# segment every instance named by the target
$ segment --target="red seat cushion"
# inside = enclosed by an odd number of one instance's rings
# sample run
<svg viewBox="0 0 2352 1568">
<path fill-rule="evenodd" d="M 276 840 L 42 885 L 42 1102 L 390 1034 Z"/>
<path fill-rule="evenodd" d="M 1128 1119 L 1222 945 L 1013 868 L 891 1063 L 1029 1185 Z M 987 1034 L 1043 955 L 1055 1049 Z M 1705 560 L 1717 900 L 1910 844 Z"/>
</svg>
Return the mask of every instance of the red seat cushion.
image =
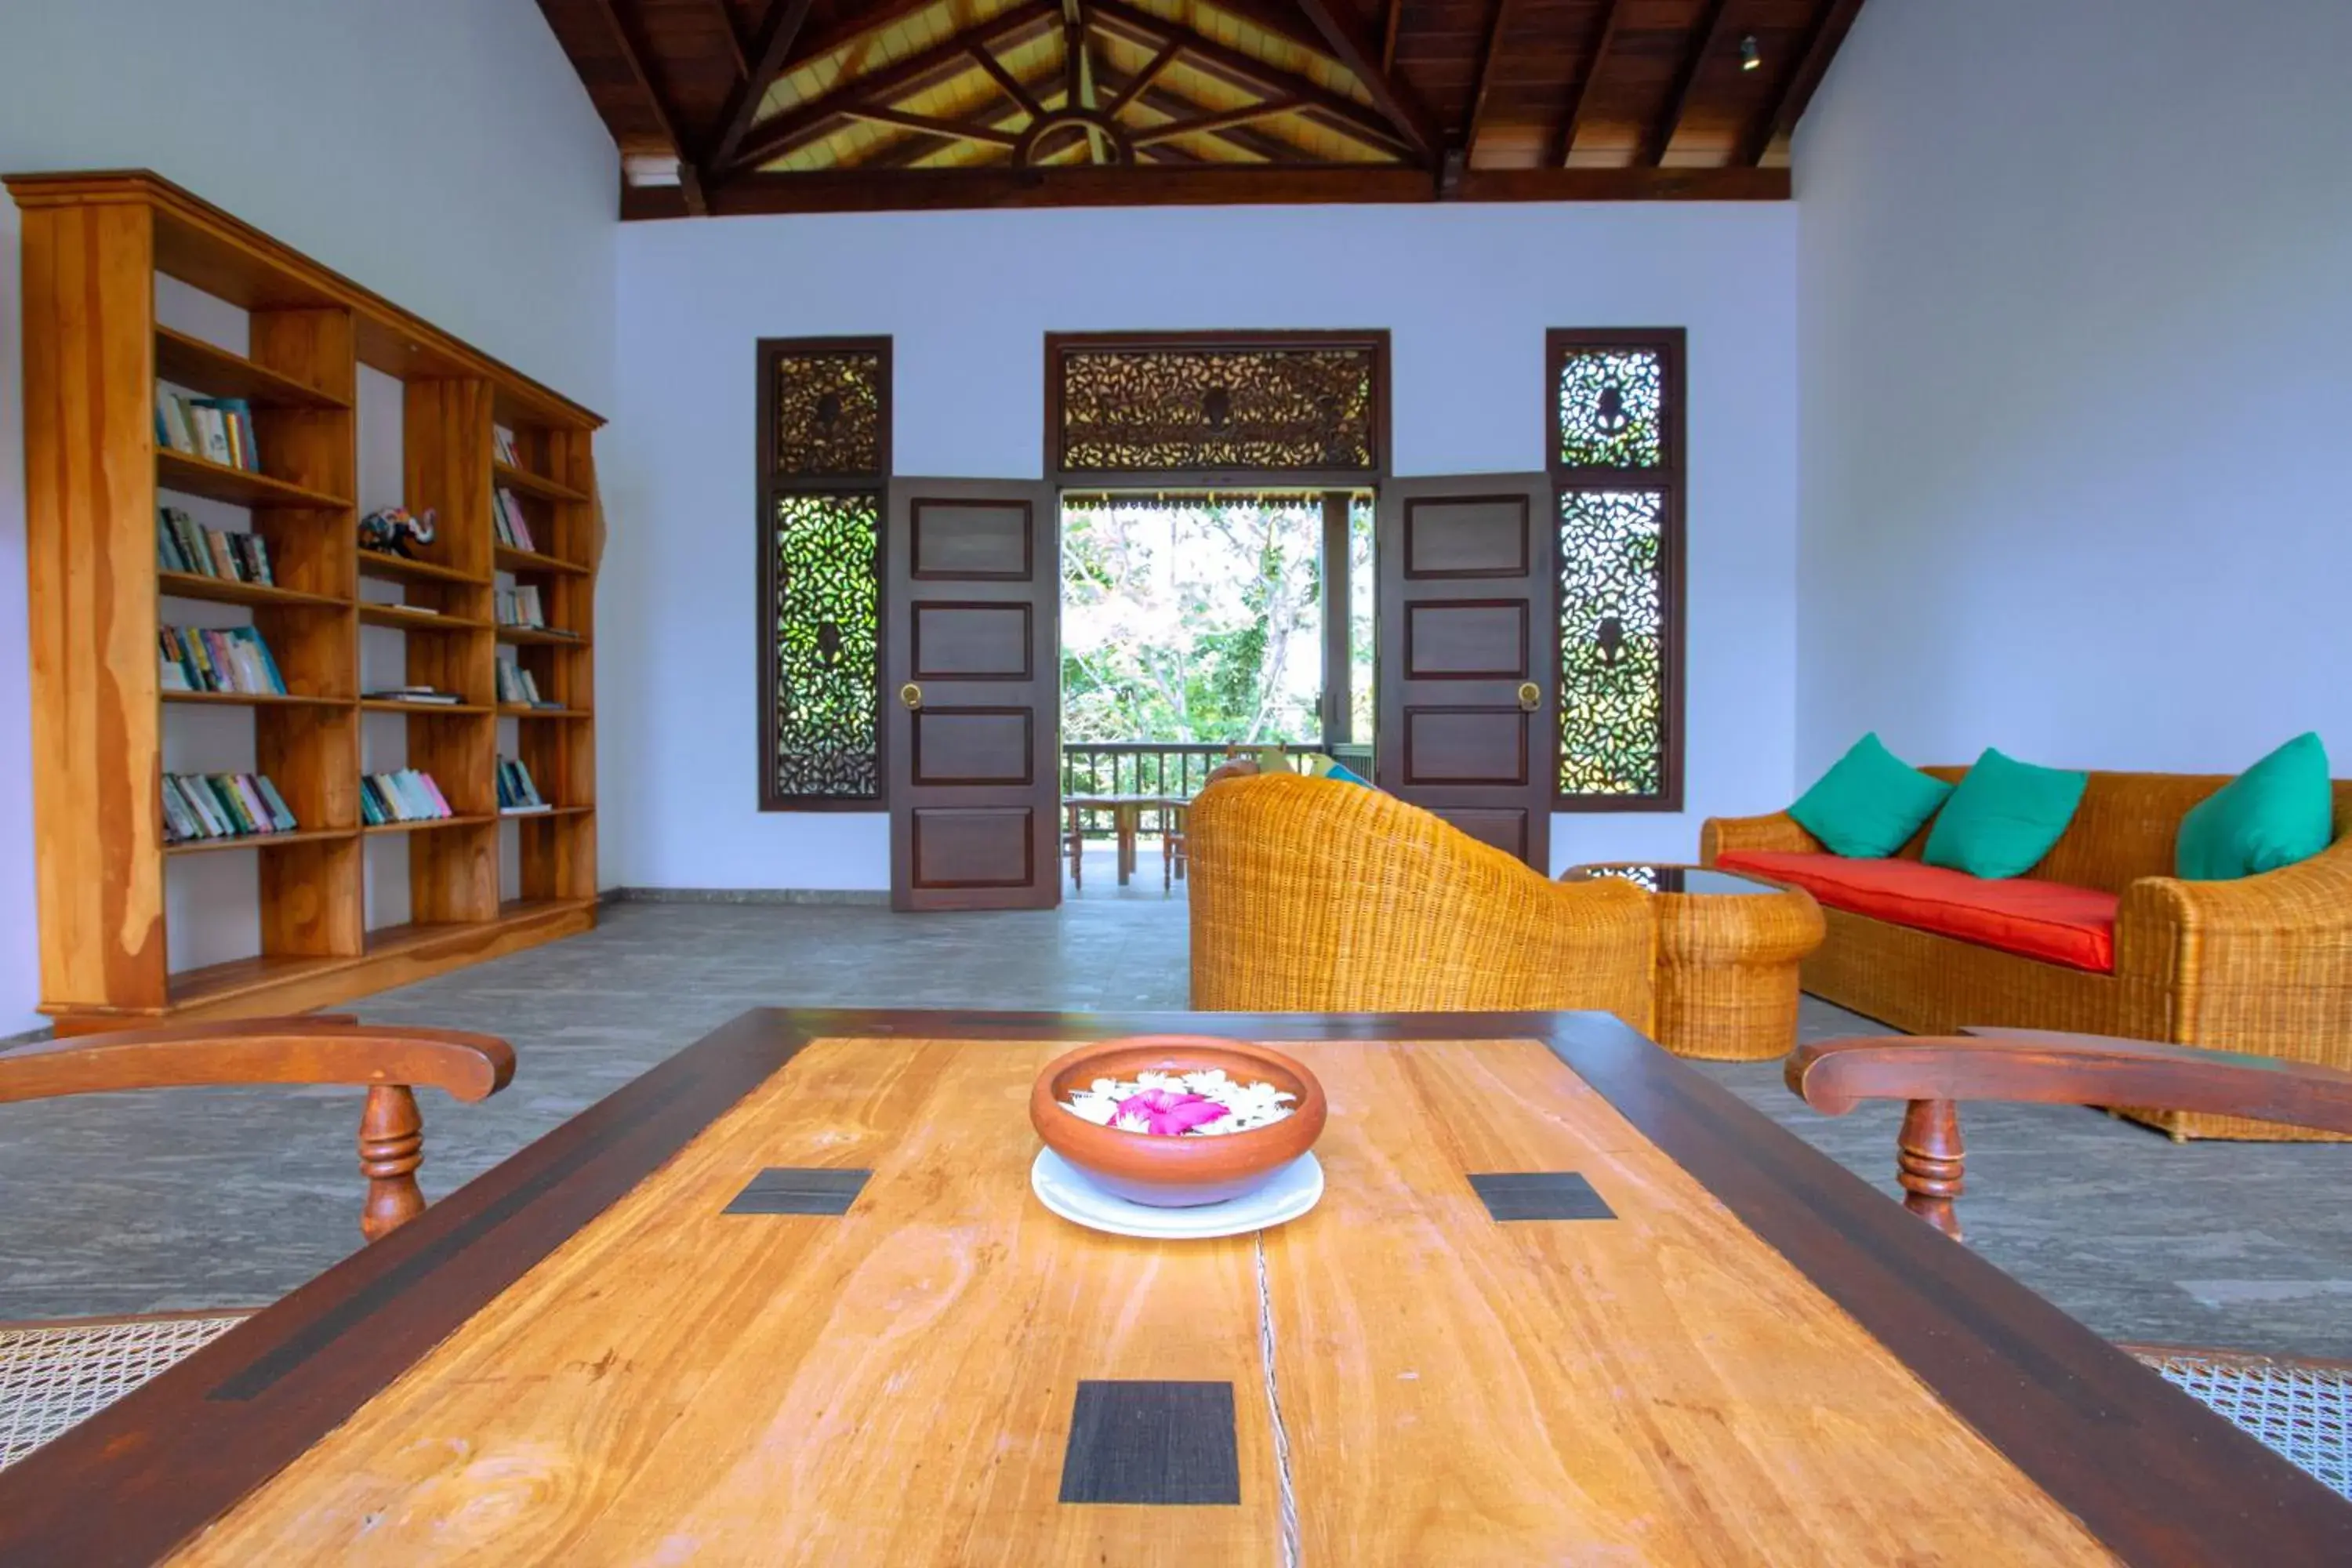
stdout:
<svg viewBox="0 0 2352 1568">
<path fill-rule="evenodd" d="M 1734 850 L 1719 855 L 1719 866 L 1806 889 L 1822 905 L 2047 962 L 2095 972 L 2113 972 L 2117 896 L 2097 889 L 2022 879 L 1989 879 L 1900 858 L 1850 858 L 1826 854 Z"/>
</svg>

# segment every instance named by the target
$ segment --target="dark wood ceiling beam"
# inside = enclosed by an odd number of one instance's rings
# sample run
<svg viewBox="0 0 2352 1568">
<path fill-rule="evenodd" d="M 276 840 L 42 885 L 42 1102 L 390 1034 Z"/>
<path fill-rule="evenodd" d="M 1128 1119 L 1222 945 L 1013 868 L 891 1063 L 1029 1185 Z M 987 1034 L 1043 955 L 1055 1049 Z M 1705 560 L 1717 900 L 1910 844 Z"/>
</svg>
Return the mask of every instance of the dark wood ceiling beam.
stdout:
<svg viewBox="0 0 2352 1568">
<path fill-rule="evenodd" d="M 753 173 L 709 192 L 713 211 L 719 215 L 1066 205 L 1398 204 L 1433 201 L 1437 194 L 1426 171 L 1401 165 L 1139 165 L 1125 168 L 1078 166 L 1020 169 L 1000 165 L 971 170 L 849 170 L 790 174 Z M 1790 189 L 1788 170 L 1745 167 L 1650 169 L 1630 168 L 1472 170 L 1464 174 L 1459 197 L 1470 201 L 1787 200 Z M 631 220 L 683 216 L 682 200 L 673 190 L 639 187 L 625 192 L 623 216 Z"/>
<path fill-rule="evenodd" d="M 1182 52 L 1181 39 L 1171 39 L 1162 45 L 1138 74 L 1118 89 L 1113 100 L 1103 111 L 1106 117 L 1113 120 L 1155 83 L 1160 75 Z"/>
<path fill-rule="evenodd" d="M 1266 163 L 1286 164 L 1318 163 L 1307 150 L 1260 127 L 1236 126 L 1203 133 L 1212 139 Z M 1214 110 L 1164 86 L 1148 84 L 1130 101 L 1171 120 L 1199 118 Z M 1103 81 L 1116 93 L 1123 93 L 1134 81 L 1120 76 L 1113 68 L 1105 68 Z M 1168 151 L 1168 143 L 1154 143 L 1154 151 Z"/>
<path fill-rule="evenodd" d="M 765 95 L 779 75 L 807 18 L 813 0 L 773 0 L 752 48 L 749 72 L 733 91 L 703 164 L 704 174 L 715 180 L 734 167 Z"/>
<path fill-rule="evenodd" d="M 880 105 L 866 103 L 845 104 L 841 111 L 844 118 L 917 131 L 954 139 L 1011 148 L 1018 144 L 1019 136 L 972 120 L 958 121 L 899 110 Z"/>
<path fill-rule="evenodd" d="M 1144 146 L 1180 137 L 1211 132 L 1249 125 L 1265 119 L 1293 111 L 1300 106 L 1295 99 L 1275 99 L 1257 104 L 1193 119 L 1178 121 L 1128 133 L 1132 145 Z"/>
<path fill-rule="evenodd" d="M 1299 6 L 1339 62 L 1347 68 L 1371 98 L 1375 106 L 1426 162 L 1437 157 L 1443 139 L 1433 118 L 1407 82 L 1381 66 L 1380 52 L 1362 34 L 1354 10 L 1342 8 L 1341 0 L 1298 0 Z"/>
<path fill-rule="evenodd" d="M 1173 38 L 1183 44 L 1181 53 L 1197 68 L 1243 90 L 1299 98 L 1300 112 L 1373 150 L 1410 153 L 1413 150 L 1382 117 L 1342 95 L 1114 0 L 1095 0 L 1090 12 L 1095 27 L 1143 48 L 1153 48 Z"/>
<path fill-rule="evenodd" d="M 1494 0 L 1479 52 L 1473 89 L 1460 136 L 1465 163 L 1474 153 L 1489 97 L 1494 65 L 1513 9 L 1513 0 Z"/>
<path fill-rule="evenodd" d="M 836 18 L 823 26 L 810 26 L 796 48 L 788 56 L 783 69 L 789 71 L 905 19 L 917 13 L 933 8 L 940 0 L 864 0 L 853 14 Z"/>
<path fill-rule="evenodd" d="M 999 59 L 992 50 L 982 45 L 967 41 L 967 51 L 1024 111 L 1032 118 L 1042 117 L 1045 111 L 1032 87 L 1019 80 Z"/>
<path fill-rule="evenodd" d="M 1641 148 L 1637 162 L 1653 168 L 1661 165 L 1687 112 L 1694 89 L 1706 62 L 1716 56 L 1731 11 L 1730 0 L 1708 0 L 1685 54 L 1664 109 Z"/>
<path fill-rule="evenodd" d="M 752 63 L 750 50 L 739 28 L 730 0 L 706 0 L 707 6 L 712 12 L 715 22 L 728 46 L 739 79 L 746 79 L 751 74 Z"/>
<path fill-rule="evenodd" d="M 1587 61 L 1568 100 L 1562 128 L 1554 143 L 1554 155 L 1548 161 L 1552 166 L 1565 169 L 1591 100 L 1591 89 L 1603 69 L 1626 9 L 1626 0 L 1610 0 L 1585 58 Z"/>
<path fill-rule="evenodd" d="M 950 38 L 874 73 L 845 81 L 831 92 L 761 121 L 744 140 L 735 157 L 738 165 L 755 166 L 785 153 L 839 119 L 845 105 L 861 102 L 882 102 L 932 84 L 969 68 L 970 44 L 985 47 L 1015 40 L 1024 42 L 1061 24 L 1059 5 L 1034 3 L 1005 12 L 974 31 Z"/>
<path fill-rule="evenodd" d="M 1775 141 L 1794 128 L 1827 71 L 1830 63 L 1862 7 L 1864 0 L 1823 0 L 1795 65 L 1785 80 L 1769 113 L 1757 122 L 1737 150 L 1736 162 L 1746 166 L 1759 166 Z"/>
<path fill-rule="evenodd" d="M 689 211 L 698 216 L 706 210 L 705 195 L 699 172 L 661 92 L 656 86 L 647 69 L 648 47 L 639 34 L 634 16 L 625 18 L 619 11 L 617 0 L 590 0 L 593 6 L 614 38 L 633 81 L 643 97 L 668 148 L 677 162 L 679 185 Z"/>
<path fill-rule="evenodd" d="M 1385 9 L 1381 65 L 1384 74 L 1393 71 L 1397 44 L 1404 0 L 1388 0 Z"/>
</svg>

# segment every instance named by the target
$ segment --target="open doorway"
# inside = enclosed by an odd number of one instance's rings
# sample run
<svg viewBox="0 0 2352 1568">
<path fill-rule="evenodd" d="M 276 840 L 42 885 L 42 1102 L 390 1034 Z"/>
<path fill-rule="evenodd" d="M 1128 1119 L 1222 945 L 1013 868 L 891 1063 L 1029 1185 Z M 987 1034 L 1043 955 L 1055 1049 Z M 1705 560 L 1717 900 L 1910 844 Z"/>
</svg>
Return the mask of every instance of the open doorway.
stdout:
<svg viewBox="0 0 2352 1568">
<path fill-rule="evenodd" d="M 1376 705 L 1372 493 L 1336 490 L 1065 492 L 1060 506 L 1061 843 L 1066 896 L 1161 898 L 1183 891 L 1186 807 L 1212 771 L 1235 750 L 1324 753 L 1370 777 Z"/>
</svg>

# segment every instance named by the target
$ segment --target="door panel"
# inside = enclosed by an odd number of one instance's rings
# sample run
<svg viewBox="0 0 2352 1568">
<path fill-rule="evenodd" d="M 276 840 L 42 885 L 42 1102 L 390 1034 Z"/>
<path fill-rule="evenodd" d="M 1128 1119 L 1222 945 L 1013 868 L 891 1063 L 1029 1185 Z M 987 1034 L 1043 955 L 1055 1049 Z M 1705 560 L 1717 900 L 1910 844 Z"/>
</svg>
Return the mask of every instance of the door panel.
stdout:
<svg viewBox="0 0 2352 1568">
<path fill-rule="evenodd" d="M 1378 519 L 1380 699 L 1378 773 L 1382 787 L 1547 872 L 1556 755 L 1558 664 L 1554 572 L 1556 547 L 1545 475 L 1525 474 L 1391 480 L 1381 487 Z"/>
<path fill-rule="evenodd" d="M 1053 907 L 1061 894 L 1054 835 L 1058 808 L 1057 526 L 1054 491 L 1044 483 L 897 479 L 889 490 L 886 623 L 893 906 L 905 910 Z"/>
</svg>

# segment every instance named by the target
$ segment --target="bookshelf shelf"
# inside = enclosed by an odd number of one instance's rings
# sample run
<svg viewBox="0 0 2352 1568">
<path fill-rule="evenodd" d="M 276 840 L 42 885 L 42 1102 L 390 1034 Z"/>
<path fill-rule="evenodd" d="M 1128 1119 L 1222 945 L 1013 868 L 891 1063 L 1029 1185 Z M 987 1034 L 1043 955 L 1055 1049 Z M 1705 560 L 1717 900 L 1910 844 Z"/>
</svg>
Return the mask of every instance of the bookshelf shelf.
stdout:
<svg viewBox="0 0 2352 1568">
<path fill-rule="evenodd" d="M 194 840 L 164 846 L 164 855 L 172 857 L 233 849 L 273 849 L 297 845 L 347 840 L 354 837 L 354 830 L 348 828 L 327 828 L 287 831 L 265 834 L 257 833 Z"/>
<path fill-rule="evenodd" d="M 593 574 L 592 568 L 568 560 L 535 552 L 528 552 L 499 544 L 494 551 L 494 563 L 498 570 L 520 574 L 541 574 L 572 576 L 589 576 Z"/>
<path fill-rule="evenodd" d="M 530 721 L 578 721 L 593 719 L 590 710 L 572 709 L 540 709 L 520 704 L 501 704 L 498 710 L 499 717 Z"/>
<path fill-rule="evenodd" d="M 154 451 L 159 487 L 257 509 L 349 510 L 351 503 L 347 499 L 161 447 Z"/>
<path fill-rule="evenodd" d="M 498 816 L 483 814 L 466 814 L 448 817 L 367 825 L 361 830 L 365 836 L 391 835 L 478 826 L 498 821 Z"/>
<path fill-rule="evenodd" d="M 541 646 L 565 647 L 585 647 L 591 645 L 586 637 L 548 628 L 502 624 L 496 627 L 497 637 L 500 642 L 520 646 Z"/>
<path fill-rule="evenodd" d="M 396 712 L 414 717 L 472 717 L 490 714 L 493 710 L 488 705 L 467 703 L 436 703 L 376 699 L 370 699 L 360 701 L 360 708 L 368 712 Z"/>
<path fill-rule="evenodd" d="M 257 407 L 272 407 L 349 410 L 351 401 L 311 387 L 245 357 L 159 324 L 154 336 L 158 379 L 220 397 L 242 398 Z"/>
<path fill-rule="evenodd" d="M 475 574 L 435 563 L 411 559 L 376 551 L 359 549 L 355 551 L 359 574 L 385 580 L 478 585 L 488 581 L 488 573 Z"/>
<path fill-rule="evenodd" d="M 588 930 L 595 924 L 594 436 L 602 419 L 560 395 L 150 173 L 58 174 L 6 181 L 19 215 L 28 268 L 22 302 L 28 593 L 72 613 L 36 618 L 30 662 L 42 1007 L 63 1035 L 161 1022 L 275 1016 L 335 1004 Z M 209 762 L 268 778 L 302 828 L 164 844 L 162 814 L 121 809 L 122 799 L 152 798 L 167 742 L 190 738 L 168 714 L 197 706 L 252 714 L 249 758 Z M 181 600 L 240 605 L 297 693 L 168 691 L 153 652 L 164 626 L 183 625 Z M 247 507 L 278 581 L 273 584 L 160 569 L 159 510 L 182 494 Z M 368 764 L 364 716 L 384 712 L 410 722 L 404 764 L 431 774 L 457 816 L 412 823 L 362 825 L 353 784 Z M 409 505 L 435 507 L 439 531 L 425 561 L 359 549 L 355 504 L 365 447 L 390 426 L 376 400 L 396 398 L 397 449 L 366 451 L 368 472 L 400 474 Z M 173 973 L 165 866 L 210 853 L 256 851 L 251 880 L 172 882 L 172 919 L 257 931 L 254 956 Z M 157 438 L 159 389 L 247 405 L 238 424 L 269 471 L 254 472 L 168 447 Z M 577 634 L 501 648 L 493 624 L 499 570 L 535 573 L 541 611 L 552 631 Z M 497 831 L 500 763 L 511 755 L 549 799 L 572 802 L 516 841 Z M 168 276 L 243 317 L 245 353 L 212 344 L 159 319 L 184 298 L 157 279 Z M 525 668 L 567 721 L 504 728 L 493 695 L 499 658 Z M 502 552 L 491 510 L 499 486 L 528 506 L 533 539 L 546 553 Z M 375 879 L 400 889 L 402 861 L 411 925 L 367 930 Z M 466 699 L 452 705 L 366 700 L 360 693 L 397 685 L 432 687 Z M 363 626 L 407 633 L 394 650 L 402 672 L 376 669 Z M 361 578 L 403 585 L 405 604 L 360 597 Z M 243 746 L 246 725 L 227 726 L 221 742 Z"/>
<path fill-rule="evenodd" d="M 275 585 L 159 570 L 157 576 L 159 594 L 172 597 L 260 606 L 344 610 L 351 607 L 350 600 Z"/>
<path fill-rule="evenodd" d="M 208 705 L 242 706 L 264 708 L 349 708 L 352 699 L 295 694 L 163 690 L 160 694 L 164 702 Z"/>
<path fill-rule="evenodd" d="M 590 497 L 532 471 L 494 459 L 492 468 L 494 485 L 550 500 L 577 504 L 586 504 Z"/>
<path fill-rule="evenodd" d="M 359 618 L 363 624 L 408 631 L 430 633 L 474 633 L 488 629 L 491 623 L 477 618 L 433 612 L 408 606 L 362 601 L 359 604 Z"/>
</svg>

